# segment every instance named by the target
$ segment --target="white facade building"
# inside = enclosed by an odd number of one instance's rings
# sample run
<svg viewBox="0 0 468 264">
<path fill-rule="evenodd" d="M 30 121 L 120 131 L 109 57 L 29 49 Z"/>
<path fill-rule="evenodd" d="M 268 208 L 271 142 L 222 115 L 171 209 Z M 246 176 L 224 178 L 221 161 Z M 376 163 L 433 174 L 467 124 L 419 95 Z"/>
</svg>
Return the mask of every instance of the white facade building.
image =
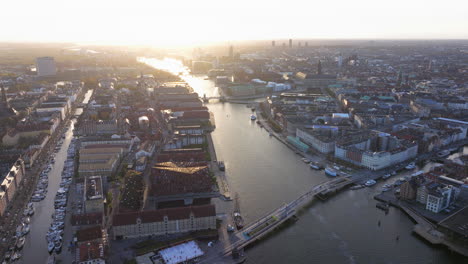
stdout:
<svg viewBox="0 0 468 264">
<path fill-rule="evenodd" d="M 55 61 L 53 57 L 40 57 L 36 59 L 36 66 L 37 76 L 43 77 L 48 76 L 55 76 L 57 72 Z"/>
<path fill-rule="evenodd" d="M 300 140 L 309 145 L 316 150 L 322 153 L 328 154 L 334 152 L 335 148 L 335 140 L 327 137 L 316 135 L 309 133 L 305 130 L 298 128 L 296 130 L 296 135 Z"/>
<path fill-rule="evenodd" d="M 433 193 L 429 193 L 427 197 L 426 210 L 428 210 L 435 213 L 438 213 L 448 207 L 450 204 L 452 194 L 452 190 L 451 186 L 446 186 L 446 187 L 439 189 L 438 189 Z"/>
</svg>

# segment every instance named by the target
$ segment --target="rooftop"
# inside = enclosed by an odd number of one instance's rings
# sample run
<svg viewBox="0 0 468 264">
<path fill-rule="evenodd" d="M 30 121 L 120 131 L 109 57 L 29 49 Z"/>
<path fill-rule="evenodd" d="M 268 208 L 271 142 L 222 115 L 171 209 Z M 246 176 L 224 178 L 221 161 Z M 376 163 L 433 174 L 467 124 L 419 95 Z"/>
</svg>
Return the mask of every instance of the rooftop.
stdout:
<svg viewBox="0 0 468 264">
<path fill-rule="evenodd" d="M 452 231 L 460 234 L 466 237 L 468 237 L 468 206 L 465 207 L 454 214 L 439 222 L 439 226 L 440 225 Z"/>
<path fill-rule="evenodd" d="M 148 211 L 140 211 L 123 213 L 115 214 L 113 217 L 113 226 L 117 226 L 130 225 L 137 224 L 138 219 L 143 223 L 159 222 L 164 221 L 165 215 L 169 221 L 174 220 L 188 219 L 192 213 L 195 218 L 205 217 L 216 216 L 216 211 L 214 205 L 210 204 L 210 205 L 193 206 L 187 207 L 182 207 L 163 209 Z"/>
</svg>

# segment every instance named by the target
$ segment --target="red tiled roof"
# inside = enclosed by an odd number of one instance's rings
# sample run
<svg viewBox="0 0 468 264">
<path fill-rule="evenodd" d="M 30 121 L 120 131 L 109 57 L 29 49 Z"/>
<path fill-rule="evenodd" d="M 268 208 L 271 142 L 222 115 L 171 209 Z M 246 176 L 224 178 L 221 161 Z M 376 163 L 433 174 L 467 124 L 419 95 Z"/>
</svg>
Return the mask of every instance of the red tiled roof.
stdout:
<svg viewBox="0 0 468 264">
<path fill-rule="evenodd" d="M 102 243 L 95 242 L 92 242 L 88 243 L 83 243 L 78 246 L 77 251 L 78 261 L 81 262 L 87 261 L 100 258 L 103 259 L 105 254 L 104 249 L 104 247 Z"/>
<path fill-rule="evenodd" d="M 82 229 L 81 229 L 76 232 L 77 240 L 79 242 L 88 241 L 102 238 L 102 228 L 99 226 L 93 226 L 93 227 Z"/>
<path fill-rule="evenodd" d="M 190 193 L 204 193 L 212 191 L 212 180 L 209 175 L 209 171 L 207 167 L 196 164 L 190 165 L 178 165 L 171 167 L 156 167 L 152 169 L 151 180 L 152 185 L 151 188 L 151 193 L 156 196 L 162 196 L 183 194 Z"/>
<path fill-rule="evenodd" d="M 124 213 L 117 214 L 113 216 L 113 226 L 119 226 L 136 224 L 138 218 L 143 223 L 159 222 L 164 221 L 164 216 L 167 216 L 168 220 L 177 220 L 186 219 L 190 218 L 190 214 L 193 213 L 194 217 L 197 218 L 203 217 L 216 216 L 216 211 L 214 205 L 210 204 L 210 205 L 195 206 L 187 207 L 182 207 L 163 209 L 148 211 L 140 211 L 136 212 Z"/>
<path fill-rule="evenodd" d="M 88 214 L 76 214 L 72 215 L 72 220 L 71 218 L 72 225 L 76 226 L 77 225 L 82 225 L 101 224 L 103 219 L 103 217 L 102 213 L 90 213 Z"/>
</svg>

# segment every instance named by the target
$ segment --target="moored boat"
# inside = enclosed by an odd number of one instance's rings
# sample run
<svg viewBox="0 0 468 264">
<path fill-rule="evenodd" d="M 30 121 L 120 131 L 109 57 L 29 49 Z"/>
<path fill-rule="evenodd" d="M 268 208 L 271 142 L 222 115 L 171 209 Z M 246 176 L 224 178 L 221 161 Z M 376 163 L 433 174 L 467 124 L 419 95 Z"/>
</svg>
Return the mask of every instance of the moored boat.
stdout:
<svg viewBox="0 0 468 264">
<path fill-rule="evenodd" d="M 325 170 L 324 169 L 326 175 L 334 177 L 338 176 L 338 174 L 336 170 L 330 167 L 326 167 Z"/>
<path fill-rule="evenodd" d="M 372 180 L 369 180 L 365 182 L 365 186 L 369 187 L 372 186 L 376 184 L 376 181 L 371 179 Z"/>
<path fill-rule="evenodd" d="M 23 248 L 23 247 L 25 243 L 25 237 L 20 237 L 22 238 L 19 238 L 17 243 L 16 244 L 16 248 L 19 249 Z"/>
<path fill-rule="evenodd" d="M 355 185 L 349 188 L 352 190 L 356 190 L 364 188 L 366 186 L 362 185 L 358 184 L 359 185 Z"/>
<path fill-rule="evenodd" d="M 237 229 L 239 230 L 243 228 L 244 224 L 244 220 L 240 212 L 239 198 L 237 193 L 236 195 L 235 198 L 235 205 L 233 215 L 233 219 Z"/>
<path fill-rule="evenodd" d="M 228 224 L 227 227 L 227 231 L 230 232 L 234 232 L 235 231 L 235 227 L 230 224 Z"/>
<path fill-rule="evenodd" d="M 321 167 L 319 163 L 311 161 L 309 165 L 312 169 L 319 170 L 321 169 Z"/>
<path fill-rule="evenodd" d="M 405 165 L 405 169 L 410 170 L 414 169 L 416 166 L 414 162 L 409 163 L 406 167 Z"/>
<path fill-rule="evenodd" d="M 251 120 L 254 121 L 258 118 L 256 117 L 253 113 L 250 117 Z"/>
<path fill-rule="evenodd" d="M 11 260 L 14 261 L 15 261 L 21 258 L 21 254 L 19 252 L 15 252 L 11 257 Z"/>
<path fill-rule="evenodd" d="M 60 253 L 62 249 L 62 242 L 60 241 L 56 241 L 55 244 L 55 251 L 57 254 L 61 254 Z"/>
<path fill-rule="evenodd" d="M 52 253 L 55 247 L 55 246 L 54 242 L 49 242 L 48 245 L 48 252 L 51 253 Z"/>
<path fill-rule="evenodd" d="M 448 150 L 444 150 L 439 152 L 438 151 L 437 156 L 440 158 L 445 157 L 449 155 L 450 155 L 450 151 Z"/>
<path fill-rule="evenodd" d="M 381 178 L 386 179 L 387 179 L 391 177 L 392 175 L 389 173 L 386 174 L 382 176 L 384 177 Z"/>
</svg>

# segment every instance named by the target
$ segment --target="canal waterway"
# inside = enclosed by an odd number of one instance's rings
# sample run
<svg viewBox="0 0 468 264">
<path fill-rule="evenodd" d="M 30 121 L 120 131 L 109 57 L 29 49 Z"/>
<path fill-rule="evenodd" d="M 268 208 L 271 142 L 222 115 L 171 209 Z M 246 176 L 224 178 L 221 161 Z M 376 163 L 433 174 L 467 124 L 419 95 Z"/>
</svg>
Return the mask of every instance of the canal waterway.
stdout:
<svg viewBox="0 0 468 264">
<path fill-rule="evenodd" d="M 378 193 L 383 181 L 371 188 L 343 192 L 325 202 L 316 202 L 301 212 L 298 221 L 269 236 L 247 250 L 247 263 L 373 263 L 438 264 L 467 263 L 465 259 L 442 248 L 434 247 L 411 233 L 414 224 L 407 215 L 392 207 L 387 215 L 375 207 L 376 202 L 372 197 Z M 227 175 L 232 191 L 239 193 L 241 210 L 248 224 L 284 203 L 292 200 L 308 190 L 314 185 L 329 180 L 322 171 L 314 171 L 301 161 L 301 157 L 274 138 L 266 131 L 250 120 L 251 109 L 242 104 L 220 103 L 208 103 L 208 108 L 215 116 L 216 128 L 212 135 L 218 159 L 225 161 Z M 217 91 L 212 81 L 205 80 L 206 76 L 182 75 L 199 95 L 214 96 Z M 170 66 L 158 67 L 176 73 L 187 71 L 176 68 L 182 64 L 170 60 Z M 396 176 L 386 181 L 393 182 L 400 176 Z M 151 65 L 155 65 L 152 60 L 146 60 Z"/>
<path fill-rule="evenodd" d="M 31 232 L 27 235 L 25 244 L 22 252 L 23 256 L 19 263 L 26 263 L 24 264 L 35 263 L 46 263 L 49 254 L 47 248 L 46 235 L 52 221 L 51 215 L 54 213 L 54 200 L 56 192 L 60 188 L 61 176 L 65 161 L 67 158 L 67 150 L 73 136 L 74 122 L 71 122 L 70 128 L 65 133 L 66 136 L 60 149 L 56 154 L 55 163 L 48 175 L 49 182 L 47 195 L 44 200 L 34 203 L 35 209 L 35 213 L 31 218 Z M 92 95 L 93 90 L 89 90 L 85 95 L 83 103 L 87 103 Z M 66 250 L 65 245 L 63 250 Z"/>
</svg>

